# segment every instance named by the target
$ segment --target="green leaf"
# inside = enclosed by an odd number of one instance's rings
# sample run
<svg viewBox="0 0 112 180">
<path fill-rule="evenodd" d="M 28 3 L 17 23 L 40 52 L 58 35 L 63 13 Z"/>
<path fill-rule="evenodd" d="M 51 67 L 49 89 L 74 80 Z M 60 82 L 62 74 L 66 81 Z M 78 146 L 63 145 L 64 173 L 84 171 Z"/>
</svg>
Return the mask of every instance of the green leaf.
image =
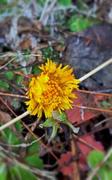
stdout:
<svg viewBox="0 0 112 180">
<path fill-rule="evenodd" d="M 6 129 L 2 132 L 3 137 L 7 142 L 9 144 L 19 144 L 20 142 L 19 138 L 17 137 L 11 129 L 8 128 Z"/>
<path fill-rule="evenodd" d="M 33 173 L 28 170 L 20 168 L 19 169 L 19 170 L 21 174 L 21 180 L 37 180 L 37 178 Z"/>
<path fill-rule="evenodd" d="M 67 116 L 65 112 L 61 112 L 59 115 L 60 121 L 64 122 L 68 121 L 68 120 Z"/>
<path fill-rule="evenodd" d="M 21 122 L 19 121 L 15 123 L 15 125 L 16 129 L 20 132 L 22 132 L 23 128 L 23 126 Z"/>
<path fill-rule="evenodd" d="M 56 120 L 52 118 L 48 118 L 43 124 L 40 124 L 40 127 L 44 128 L 42 127 L 52 127 L 52 130 L 51 135 L 49 141 L 51 141 L 51 139 L 52 139 L 56 136 L 58 128 L 59 128 L 59 125 Z"/>
<path fill-rule="evenodd" d="M 57 120 L 63 123 L 68 122 L 68 120 L 67 116 L 65 112 L 61 112 L 61 113 L 58 111 L 53 111 L 53 119 Z"/>
<path fill-rule="evenodd" d="M 103 168 L 102 166 L 98 172 L 98 176 L 99 176 L 101 180 L 112 180 L 112 173 L 109 169 L 105 167 L 105 164 Z"/>
<path fill-rule="evenodd" d="M 7 4 L 7 0 L 0 0 L 0 4 L 2 5 L 6 5 Z"/>
<path fill-rule="evenodd" d="M 59 58 L 59 52 L 55 50 L 57 49 L 52 49 L 54 48 L 50 46 L 46 48 L 44 48 L 42 49 L 42 53 L 44 61 L 46 61 L 48 59 L 52 59 L 52 60 L 57 62 L 57 61 Z"/>
<path fill-rule="evenodd" d="M 86 29 L 94 24 L 97 24 L 99 22 L 96 20 L 91 19 L 81 16 L 76 15 L 72 16 L 68 22 L 69 29 L 74 32 L 78 32 L 82 31 Z"/>
<path fill-rule="evenodd" d="M 24 78 L 23 77 L 23 76 L 18 75 L 17 74 L 16 79 L 17 84 L 21 84 L 22 83 Z"/>
<path fill-rule="evenodd" d="M 45 2 L 45 0 L 36 0 L 36 2 L 42 6 L 44 6 Z"/>
<path fill-rule="evenodd" d="M 39 151 L 39 145 L 36 141 L 35 143 L 28 147 L 28 154 L 38 153 Z"/>
<path fill-rule="evenodd" d="M 19 170 L 20 167 L 17 165 L 13 166 L 10 166 L 8 170 L 9 176 L 9 180 L 13 180 L 17 179 L 21 180 L 21 174 Z"/>
<path fill-rule="evenodd" d="M 72 0 L 57 0 L 60 2 L 58 3 L 64 6 L 70 6 L 72 4 Z"/>
<path fill-rule="evenodd" d="M 2 162 L 0 165 L 0 180 L 7 180 L 7 170 L 6 165 Z"/>
<path fill-rule="evenodd" d="M 22 167 L 15 165 L 17 166 L 10 167 L 9 172 L 11 174 L 9 174 L 11 178 L 9 179 L 12 180 L 16 180 L 14 179 L 23 180 L 29 180 L 27 179 L 33 180 L 37 180 L 37 177 L 30 171 L 22 168 Z"/>
<path fill-rule="evenodd" d="M 86 2 L 82 0 L 78 0 L 77 3 L 77 5 L 78 9 L 82 10 L 86 10 L 89 11 L 89 9 L 87 8 L 89 8 L 86 3 Z"/>
<path fill-rule="evenodd" d="M 6 82 L 2 80 L 0 80 L 0 88 L 2 88 L 6 90 L 9 88 L 9 84 Z"/>
<path fill-rule="evenodd" d="M 34 66 L 32 70 L 32 74 L 40 74 L 41 73 L 41 69 L 37 66 Z"/>
<path fill-rule="evenodd" d="M 112 104 L 106 101 L 102 101 L 101 104 L 104 108 L 108 108 L 112 106 Z"/>
<path fill-rule="evenodd" d="M 12 80 L 14 77 L 14 73 L 12 71 L 8 71 L 5 73 L 5 77 L 9 80 Z"/>
<path fill-rule="evenodd" d="M 107 165 L 111 166 L 112 164 L 112 154 L 111 154 L 106 162 Z"/>
<path fill-rule="evenodd" d="M 59 121 L 60 121 L 60 122 L 65 124 L 71 128 L 73 132 L 77 134 L 79 131 L 79 127 L 74 127 L 69 121 L 65 112 L 63 112 L 59 113 L 58 111 L 54 111 L 53 114 L 53 118 Z"/>
<path fill-rule="evenodd" d="M 17 99 L 18 98 L 14 98 L 11 103 L 13 104 L 11 104 L 15 109 L 19 109 L 21 106 L 20 100 L 19 102 Z"/>
<path fill-rule="evenodd" d="M 43 127 L 41 128 L 46 127 L 51 127 L 55 125 L 56 121 L 52 118 L 50 118 L 46 119 L 46 121 L 44 123 L 40 124 L 40 127 Z"/>
<path fill-rule="evenodd" d="M 104 153 L 100 151 L 96 151 L 94 150 L 90 152 L 87 158 L 88 164 L 91 165 L 89 166 L 93 168 L 102 161 L 104 157 Z"/>
<path fill-rule="evenodd" d="M 37 152 L 36 154 L 26 157 L 25 160 L 28 164 L 29 165 L 33 166 L 37 168 L 42 169 L 43 167 L 43 163 L 42 159 L 37 156 Z"/>
</svg>

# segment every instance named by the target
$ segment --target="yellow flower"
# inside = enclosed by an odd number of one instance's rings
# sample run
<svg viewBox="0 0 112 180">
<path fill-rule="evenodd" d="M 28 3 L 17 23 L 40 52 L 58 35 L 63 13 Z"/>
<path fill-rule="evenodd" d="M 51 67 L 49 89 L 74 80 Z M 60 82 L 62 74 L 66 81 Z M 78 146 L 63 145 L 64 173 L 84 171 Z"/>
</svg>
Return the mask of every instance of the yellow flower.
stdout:
<svg viewBox="0 0 112 180">
<path fill-rule="evenodd" d="M 73 99 L 76 98 L 75 93 L 74 95 L 73 90 L 78 89 L 79 80 L 75 78 L 73 73 L 73 69 L 68 66 L 62 67 L 62 64 L 58 65 L 50 60 L 48 60 L 45 65 L 41 65 L 39 68 L 43 71 L 39 75 L 32 77 L 32 78 L 29 84 L 29 89 L 27 93 L 27 95 L 29 99 L 30 100 L 25 103 L 28 105 L 27 110 L 31 113 L 29 114 L 36 115 L 36 113 L 40 119 L 42 115 L 42 113 L 44 113 L 46 118 L 51 117 L 52 117 L 53 110 L 54 111 L 59 111 L 59 112 L 72 108 Z"/>
</svg>

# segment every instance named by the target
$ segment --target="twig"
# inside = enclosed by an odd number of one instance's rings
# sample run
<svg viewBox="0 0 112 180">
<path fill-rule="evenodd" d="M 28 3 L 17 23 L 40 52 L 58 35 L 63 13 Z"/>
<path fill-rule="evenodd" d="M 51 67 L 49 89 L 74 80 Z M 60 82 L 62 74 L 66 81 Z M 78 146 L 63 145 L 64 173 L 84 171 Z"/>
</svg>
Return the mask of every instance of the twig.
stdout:
<svg viewBox="0 0 112 180">
<path fill-rule="evenodd" d="M 8 93 L 0 92 L 0 96 L 8 96 L 17 98 L 21 98 L 28 99 L 28 97 L 23 95 L 13 94 Z"/>
<path fill-rule="evenodd" d="M 32 133 L 33 132 L 37 126 L 38 122 L 38 120 L 36 120 L 33 124 L 31 128 Z M 25 141 L 26 140 L 30 137 L 30 134 L 28 132 L 25 137 Z"/>
<path fill-rule="evenodd" d="M 7 149 L 7 148 L 0 146 L 0 152 L 1 152 L 0 156 L 4 156 L 4 152 L 8 157 L 10 153 L 10 156 L 14 156 L 19 158 L 20 156 L 20 155 L 14 152 L 12 152 L 12 151 Z M 3 151 L 3 155 L 2 153 Z"/>
<path fill-rule="evenodd" d="M 112 117 L 108 117 L 110 118 L 107 118 L 103 120 L 102 121 L 97 123 L 97 124 L 94 125 L 95 128 L 97 128 L 103 125 L 104 122 L 108 123 L 108 122 L 112 123 Z"/>
<path fill-rule="evenodd" d="M 75 180 L 80 180 L 80 176 L 79 172 L 78 163 L 79 162 L 75 161 L 73 163 L 74 172 L 73 170 L 73 175 L 72 179 Z M 76 143 L 72 137 L 71 144 L 71 149 L 72 155 L 73 157 L 77 157 L 77 147 Z"/>
<path fill-rule="evenodd" d="M 56 155 L 52 152 L 50 148 L 46 147 L 48 146 L 44 144 L 41 140 L 40 138 L 40 142 L 43 147 L 57 160 L 58 162 L 58 159 Z M 23 122 L 22 122 L 24 126 L 33 136 L 34 137 L 37 139 L 39 138 L 27 125 Z"/>
<path fill-rule="evenodd" d="M 14 112 L 6 102 L 0 97 L 0 101 L 4 104 L 11 113 L 15 116 L 15 113 Z"/>
<path fill-rule="evenodd" d="M 12 58 L 12 59 L 8 61 L 8 62 L 1 66 L 0 65 L 0 70 L 1 70 L 7 66 L 8 65 L 16 59 L 14 58 Z"/>
<path fill-rule="evenodd" d="M 96 68 L 91 71 L 79 79 L 80 81 L 81 82 L 87 79 L 88 78 L 102 69 L 112 63 L 112 59 L 110 59 L 100 65 Z M 1 131 L 6 128 L 18 121 L 29 114 L 30 114 L 27 110 L 26 112 L 17 117 L 13 119 L 9 122 L 5 124 L 0 127 L 0 131 Z"/>
<path fill-rule="evenodd" d="M 88 176 L 86 180 L 92 180 L 95 175 L 96 175 L 99 170 L 104 164 L 112 154 L 112 148 L 110 149 L 109 150 L 102 161 L 101 162 L 101 163 L 96 166 L 91 172 L 89 176 Z"/>
<path fill-rule="evenodd" d="M 2 59 L 6 57 L 10 57 L 15 55 L 15 53 L 11 52 L 7 52 L 9 53 L 0 53 L 0 60 L 2 57 Z"/>
<path fill-rule="evenodd" d="M 39 138 L 35 140 L 30 143 L 25 144 L 27 143 L 17 144 L 10 144 L 0 143 L 0 145 L 8 147 L 18 148 L 23 147 L 21 148 L 26 148 L 33 145 L 35 143 L 41 140 L 45 135 L 45 134 Z"/>
<path fill-rule="evenodd" d="M 27 165 L 23 163 L 18 160 L 19 158 L 20 156 L 19 155 L 12 152 L 8 150 L 7 150 L 0 146 L 0 150 L 4 153 L 1 153 L 1 156 L 4 158 L 8 160 L 8 162 L 11 162 L 11 164 L 16 165 L 18 165 L 22 168 L 28 170 L 28 171 L 33 173 L 40 177 L 42 178 L 40 179 L 52 180 L 56 180 L 55 175 L 56 175 L 56 171 L 48 172 L 50 171 L 44 170 L 40 170 L 40 169 L 29 166 L 27 166 Z M 9 155 L 14 155 L 12 156 Z M 17 157 L 18 159 L 16 159 Z"/>
<path fill-rule="evenodd" d="M 75 104 L 72 106 L 83 109 L 87 109 L 97 111 L 108 113 L 112 113 L 112 110 L 104 109 L 91 107 L 86 106 L 76 105 Z"/>
<path fill-rule="evenodd" d="M 96 147 L 90 144 L 83 139 L 78 136 L 74 134 L 73 133 L 73 137 L 78 141 L 88 147 L 93 150 L 98 150 Z"/>
<path fill-rule="evenodd" d="M 3 125 L 0 127 L 0 131 L 4 130 L 6 128 L 15 123 L 21 119 L 27 116 L 29 113 L 27 110 L 26 112 L 25 112 L 17 117 L 13 119 L 7 123 Z"/>
<path fill-rule="evenodd" d="M 88 78 L 102 69 L 110 64 L 112 64 L 112 58 L 108 60 L 97 67 L 85 75 L 79 79 L 80 81 L 81 82 L 82 82 Z"/>
<path fill-rule="evenodd" d="M 52 172 L 54 171 L 50 172 L 46 170 L 40 170 L 36 168 L 32 168 L 28 166 L 25 164 L 24 164 L 13 158 L 13 163 L 17 164 L 24 169 L 25 169 L 33 173 L 38 174 L 36 175 L 46 179 L 47 180 L 56 180 L 55 176 L 56 174 L 55 170 L 54 172 Z"/>
<path fill-rule="evenodd" d="M 81 89 L 77 90 L 78 92 L 90 94 L 98 95 L 103 96 L 112 97 L 112 94 L 106 93 L 102 93 L 93 91 L 85 90 L 79 90 Z"/>
</svg>

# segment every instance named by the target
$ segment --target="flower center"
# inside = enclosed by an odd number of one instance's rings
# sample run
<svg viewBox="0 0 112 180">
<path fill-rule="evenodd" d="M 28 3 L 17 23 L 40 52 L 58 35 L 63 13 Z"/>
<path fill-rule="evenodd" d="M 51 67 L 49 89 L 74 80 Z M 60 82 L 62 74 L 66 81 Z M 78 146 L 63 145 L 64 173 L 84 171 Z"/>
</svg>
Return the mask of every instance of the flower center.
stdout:
<svg viewBox="0 0 112 180">
<path fill-rule="evenodd" d="M 58 84 L 58 83 L 52 80 L 49 80 L 48 84 L 48 88 L 47 89 L 43 94 L 44 100 L 44 104 L 47 105 L 52 105 L 53 108 L 56 108 L 61 102 L 61 96 L 60 98 L 61 89 Z"/>
</svg>

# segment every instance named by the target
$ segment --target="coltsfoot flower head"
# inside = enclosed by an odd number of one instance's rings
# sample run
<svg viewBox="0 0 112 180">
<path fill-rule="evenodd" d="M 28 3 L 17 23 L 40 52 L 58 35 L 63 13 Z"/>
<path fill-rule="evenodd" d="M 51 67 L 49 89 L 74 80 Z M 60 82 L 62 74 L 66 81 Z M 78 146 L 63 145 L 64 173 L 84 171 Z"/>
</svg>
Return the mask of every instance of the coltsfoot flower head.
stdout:
<svg viewBox="0 0 112 180">
<path fill-rule="evenodd" d="M 38 68 L 40 68 L 42 72 L 38 75 L 33 77 L 32 78 L 29 84 L 29 88 L 27 94 L 27 95 L 29 99 L 30 100 L 25 103 L 28 105 L 27 109 L 30 113 L 30 114 L 34 115 L 38 114 L 37 115 L 40 119 L 42 115 L 42 113 L 44 113 L 46 118 L 52 117 L 53 110 L 54 111 L 59 111 L 59 112 L 72 108 L 73 99 L 76 98 L 75 93 L 74 95 L 73 90 L 78 89 L 79 80 L 75 78 L 74 74 L 73 73 L 73 69 L 68 66 L 68 65 L 63 67 L 62 64 L 59 65 L 55 63 L 50 60 L 49 60 L 44 64 L 46 65 L 42 65 Z"/>
</svg>

